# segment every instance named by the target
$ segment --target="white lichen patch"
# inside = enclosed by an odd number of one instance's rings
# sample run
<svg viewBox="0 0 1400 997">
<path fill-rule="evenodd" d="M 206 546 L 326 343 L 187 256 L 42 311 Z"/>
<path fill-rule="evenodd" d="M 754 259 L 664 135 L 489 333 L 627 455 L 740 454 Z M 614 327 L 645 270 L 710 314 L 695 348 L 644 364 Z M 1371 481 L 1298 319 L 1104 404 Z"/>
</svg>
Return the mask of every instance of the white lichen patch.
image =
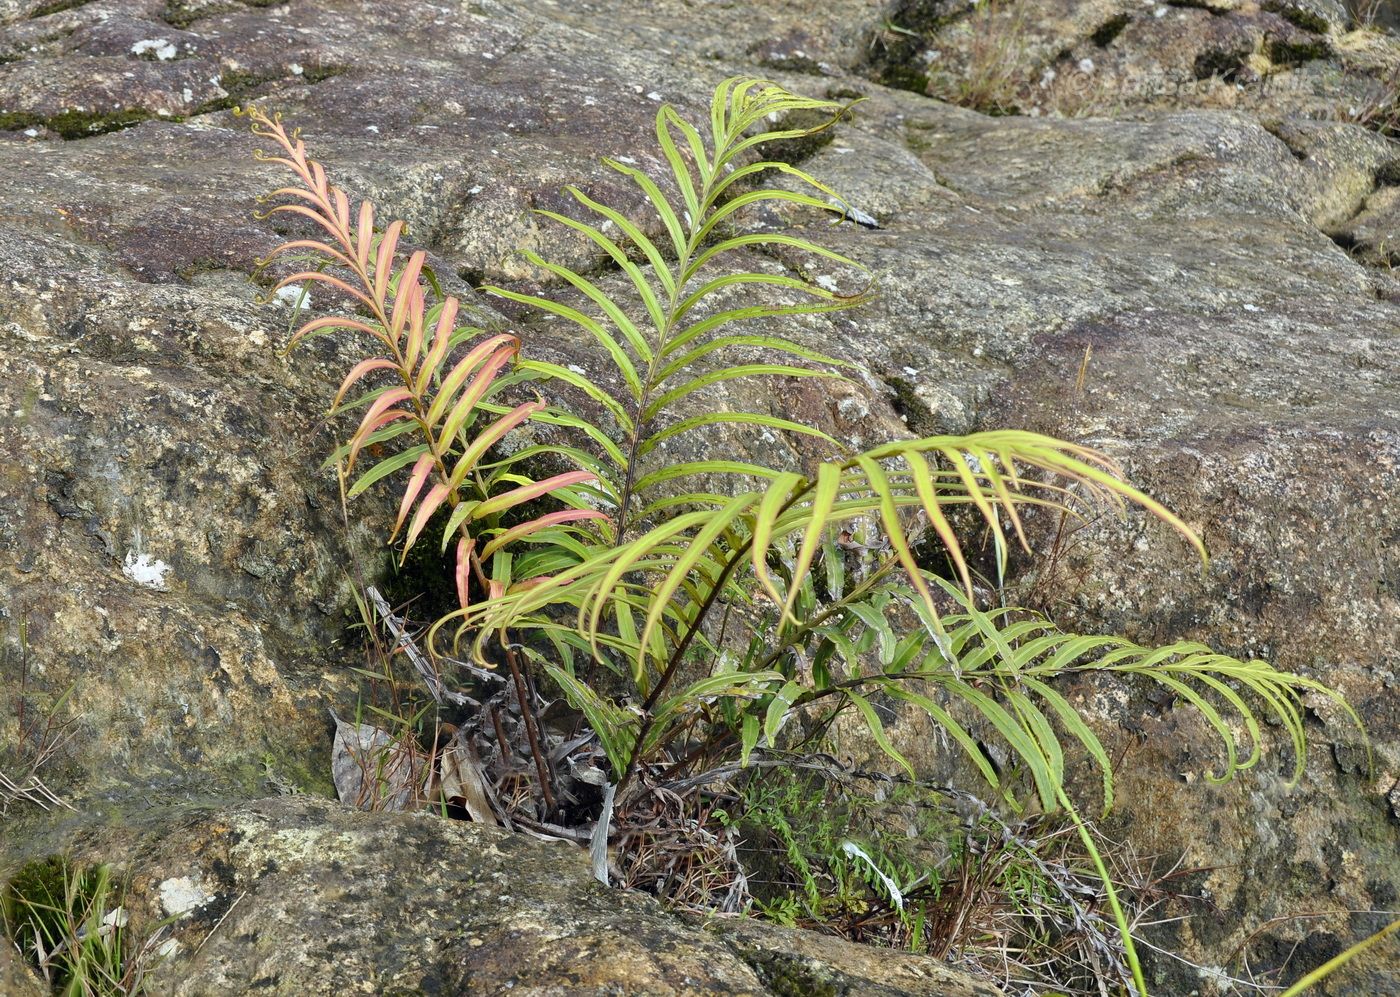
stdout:
<svg viewBox="0 0 1400 997">
<path fill-rule="evenodd" d="M 189 877 L 183 876 L 164 880 L 158 887 L 161 904 L 166 913 L 173 917 L 182 916 L 210 902 L 214 898 L 199 883 Z"/>
<path fill-rule="evenodd" d="M 328 863 L 334 861 L 348 862 L 365 853 L 368 847 L 366 838 L 362 835 L 322 828 L 269 830 L 266 826 L 254 820 L 235 820 L 233 825 L 245 835 L 244 840 L 233 850 L 240 863 L 261 867 L 270 858 L 280 865 Z"/>
<path fill-rule="evenodd" d="M 122 568 L 123 575 L 140 585 L 158 591 L 166 591 L 165 579 L 171 568 L 168 564 L 149 554 L 128 550 Z"/>
<path fill-rule="evenodd" d="M 848 397 L 837 400 L 837 411 L 842 418 L 851 421 L 863 419 L 870 414 L 869 406 L 864 400 L 856 397 Z"/>
<path fill-rule="evenodd" d="M 311 295 L 304 287 L 294 285 L 281 288 L 277 291 L 276 296 L 281 303 L 288 307 L 298 307 L 308 310 L 311 306 Z"/>
<path fill-rule="evenodd" d="M 168 61 L 175 58 L 177 54 L 177 48 L 165 38 L 147 39 L 138 41 L 131 47 L 131 53 L 139 57 L 151 52 L 158 61 Z"/>
</svg>

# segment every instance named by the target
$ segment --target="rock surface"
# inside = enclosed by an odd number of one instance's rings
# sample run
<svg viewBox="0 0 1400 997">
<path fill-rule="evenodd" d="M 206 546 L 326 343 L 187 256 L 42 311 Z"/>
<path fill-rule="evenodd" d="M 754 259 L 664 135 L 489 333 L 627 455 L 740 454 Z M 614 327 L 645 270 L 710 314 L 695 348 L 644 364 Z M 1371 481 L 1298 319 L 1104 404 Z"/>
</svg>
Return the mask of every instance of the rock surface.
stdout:
<svg viewBox="0 0 1400 997">
<path fill-rule="evenodd" d="M 155 810 L 85 832 L 72 860 L 120 862 L 130 878 L 125 900 L 133 931 L 174 917 L 167 936 L 175 948 L 150 977 L 152 991 L 192 997 L 261 993 L 296 995 L 373 994 L 733 994 L 737 995 L 862 994 L 882 997 L 996 997 L 998 992 L 930 959 L 754 923 L 687 923 L 640 894 L 608 890 L 593 879 L 582 849 L 428 815 L 366 814 L 310 797 L 288 797 L 221 809 L 192 806 Z"/>
<path fill-rule="evenodd" d="M 805 92 L 869 97 L 803 164 L 880 220 L 881 229 L 813 227 L 813 236 L 864 261 L 878 275 L 883 295 L 863 311 L 803 323 L 796 338 L 864 365 L 865 373 L 838 389 L 801 382 L 696 400 L 701 406 L 746 401 L 867 445 L 894 434 L 1017 424 L 1101 445 L 1206 536 L 1215 561 L 1204 579 L 1179 544 L 1142 520 L 1098 520 L 1067 538 L 1057 559 L 1016 566 L 1015 591 L 1073 626 L 1155 640 L 1189 636 L 1325 679 L 1343 690 L 1368 724 L 1374 770 L 1346 718 L 1310 702 L 1311 755 L 1303 786 L 1285 793 L 1272 767 L 1219 788 L 1199 784 L 1216 759 L 1207 732 L 1167 711 L 1082 689 L 1119 750 L 1123 831 L 1141 847 L 1196 865 L 1221 912 L 1167 928 L 1166 944 L 1206 967 L 1222 966 L 1252 932 L 1251 966 L 1292 977 L 1370 931 L 1400 900 L 1400 694 L 1395 690 L 1400 614 L 1400 282 L 1392 277 L 1400 146 L 1351 121 L 1387 114 L 1380 84 L 1400 62 L 1400 45 L 1350 27 L 1330 0 L 1145 5 L 1124 0 L 998 4 L 1019 38 L 1013 94 L 1041 117 L 988 117 L 896 88 L 975 61 L 965 3 L 717 4 L 475 4 L 101 0 L 74 6 L 7 0 L 0 20 L 0 194 L 0 689 L 0 744 L 16 744 L 20 685 L 32 720 L 71 687 L 77 735 L 47 773 L 76 806 L 125 813 L 194 800 L 221 807 L 289 783 L 327 793 L 328 703 L 354 708 L 353 654 L 341 646 L 350 555 L 372 576 L 384 570 L 375 499 L 359 503 L 365 526 L 342 527 L 335 484 L 316 469 L 333 438 L 317 423 L 353 348 L 327 343 L 281 358 L 287 310 L 257 304 L 245 274 L 279 235 L 249 210 L 278 177 L 249 158 L 253 142 L 223 107 L 250 98 L 281 108 L 346 185 L 406 219 L 449 287 L 536 279 L 513 252 L 524 246 L 582 268 L 600 266 L 588 246 L 528 213 L 568 205 L 557 188 L 572 181 L 625 208 L 635 195 L 595 166 L 598 156 L 626 154 L 655 169 L 651 119 L 662 98 L 693 115 L 722 76 L 758 68 Z M 800 444 L 717 435 L 714 451 L 803 461 Z M 12 813 L 0 853 L 46 839 L 47 814 Z M 1161 962 L 1160 993 L 1215 992 L 1194 970 Z M 1400 979 L 1382 960 L 1334 992 L 1391 992 Z M 550 324 L 523 317 L 528 350 L 575 350 Z M 299 822 L 350 820 L 306 804 Z M 151 855 L 171 825 L 149 817 Z M 1336 911 L 1331 921 L 1286 920 L 1303 911 Z"/>
<path fill-rule="evenodd" d="M 13 997 L 41 997 L 51 991 L 23 963 L 12 947 L 7 944 L 0 946 L 0 991 Z"/>
<path fill-rule="evenodd" d="M 871 66 L 885 83 L 967 100 L 987 111 L 1074 116 L 1117 114 L 1135 110 L 1191 107 L 1241 110 L 1275 120 L 1294 115 L 1336 120 L 1375 121 L 1395 114 L 1394 74 L 1399 57 L 1388 37 L 1366 27 L 1337 0 L 1180 0 L 1160 3 L 1131 0 L 1055 0 L 975 6 L 960 0 L 901 0 L 871 39 Z"/>
</svg>

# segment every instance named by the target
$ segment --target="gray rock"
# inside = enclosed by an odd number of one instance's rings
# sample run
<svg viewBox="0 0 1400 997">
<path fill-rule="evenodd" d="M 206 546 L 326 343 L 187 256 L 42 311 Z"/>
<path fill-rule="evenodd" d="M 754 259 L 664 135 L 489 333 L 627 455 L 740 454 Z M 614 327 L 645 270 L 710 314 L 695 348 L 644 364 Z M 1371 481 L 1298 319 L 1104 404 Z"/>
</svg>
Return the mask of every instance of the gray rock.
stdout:
<svg viewBox="0 0 1400 997">
<path fill-rule="evenodd" d="M 593 880 L 583 849 L 427 815 L 365 814 L 326 800 L 290 797 L 218 809 L 191 807 L 152 810 L 112 826 L 87 826 L 73 838 L 72 862 L 114 862 L 130 879 L 124 901 L 135 937 L 174 917 L 166 937 L 175 949 L 151 977 L 152 991 L 201 997 L 254 992 L 295 995 L 350 993 L 725 994 L 862 993 L 882 997 L 996 997 L 999 991 L 931 959 L 753 923 L 686 922 L 641 894 L 609 890 Z"/>
<path fill-rule="evenodd" d="M 1394 46 L 1385 37 L 1369 31 L 1346 31 L 1351 20 L 1339 0 L 1275 0 L 1261 5 L 1230 0 L 1187 0 L 1158 4 L 1108 0 L 1049 0 L 1000 4 L 980 11 L 967 4 L 952 9 L 930 0 L 913 0 L 897 7 L 889 23 L 910 28 L 909 32 L 884 31 L 873 36 L 868 65 L 883 82 L 955 100 L 974 98 L 992 84 L 1001 104 L 1023 113 L 1057 116 L 1118 116 L 1139 110 L 1189 107 L 1244 110 L 1266 117 L 1300 116 L 1349 120 L 1375 114 L 1393 103 Z"/>
<path fill-rule="evenodd" d="M 1352 251 L 1354 255 L 1368 263 L 1389 269 L 1400 260 L 1400 187 L 1382 186 L 1368 197 L 1360 211 L 1332 231 L 1333 237 Z"/>
<path fill-rule="evenodd" d="M 1352 19 L 1341 0 L 1263 0 L 1263 8 L 1280 14 L 1296 24 L 1309 30 L 1322 33 L 1347 30 Z"/>
<path fill-rule="evenodd" d="M 7 941 L 0 945 L 0 991 L 13 997 L 43 997 L 50 991 L 36 975 L 25 966 L 13 945 Z"/>
</svg>

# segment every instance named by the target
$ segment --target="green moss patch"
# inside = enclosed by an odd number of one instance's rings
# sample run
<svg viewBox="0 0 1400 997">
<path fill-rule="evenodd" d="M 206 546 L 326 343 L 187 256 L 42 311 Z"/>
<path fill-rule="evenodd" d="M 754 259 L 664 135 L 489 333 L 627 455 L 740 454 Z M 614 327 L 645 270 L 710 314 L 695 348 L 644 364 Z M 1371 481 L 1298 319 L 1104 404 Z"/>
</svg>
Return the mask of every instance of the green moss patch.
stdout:
<svg viewBox="0 0 1400 997">
<path fill-rule="evenodd" d="M 46 128 L 69 140 L 87 138 L 127 128 L 155 117 L 151 112 L 143 108 L 127 108 L 115 112 L 101 113 L 69 109 L 48 117 L 26 112 L 0 112 L 0 131 L 14 131 L 32 128 Z M 180 120 L 173 117 L 166 120 Z"/>
</svg>

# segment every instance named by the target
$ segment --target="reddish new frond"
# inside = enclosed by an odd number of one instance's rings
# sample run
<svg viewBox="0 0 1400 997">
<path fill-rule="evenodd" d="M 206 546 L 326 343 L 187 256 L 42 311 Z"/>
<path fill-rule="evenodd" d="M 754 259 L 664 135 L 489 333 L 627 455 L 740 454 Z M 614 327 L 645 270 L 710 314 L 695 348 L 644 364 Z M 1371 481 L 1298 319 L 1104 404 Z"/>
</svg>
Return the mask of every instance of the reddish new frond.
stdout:
<svg viewBox="0 0 1400 997">
<path fill-rule="evenodd" d="M 403 495 L 390 541 L 396 537 L 435 465 L 436 461 L 432 453 L 425 453 L 418 458 L 410 474 L 410 478 Z"/>
<path fill-rule="evenodd" d="M 277 189 L 272 196 L 287 199 L 267 212 L 302 216 L 327 235 L 325 239 L 297 238 L 280 244 L 264 262 L 292 253 L 322 257 L 326 265 L 281 278 L 273 290 L 312 282 L 340 293 L 357 307 L 358 315 L 325 315 L 308 320 L 292 333 L 288 348 L 312 335 L 346 331 L 368 336 L 377 342 L 376 354 L 357 362 L 342 380 L 331 407 L 338 410 L 351 389 L 375 372 L 387 372 L 391 382 L 370 392 L 367 407 L 341 455 L 347 476 L 366 447 L 413 429 L 423 443 L 379 461 L 351 487 L 351 496 L 413 462 L 399 504 L 390 543 L 408 523 L 402 552 L 411 550 L 438 509 L 453 510 L 443 541 L 457 533 L 455 582 L 461 606 L 467 608 L 470 578 L 486 582 L 473 532 L 480 527 L 497 536 L 486 549 L 490 554 L 543 528 L 605 517 L 602 513 L 576 510 L 553 512 L 505 530 L 496 520 L 501 513 L 596 478 L 591 471 L 566 472 L 536 483 L 509 476 L 518 486 L 495 497 L 474 470 L 490 448 L 545 407 L 542 402 L 526 402 L 487 423 L 475 437 L 466 436 L 482 404 L 497 387 L 499 377 L 518 356 L 521 341 L 508 332 L 485 336 L 454 360 L 450 354 L 458 336 L 459 300 L 449 296 L 431 308 L 422 278 L 429 272 L 426 251 L 414 249 L 403 262 L 398 251 L 406 229 L 402 220 L 391 220 L 382 233 L 375 232 L 376 209 L 366 200 L 356 206 L 342 189 L 329 183 L 324 166 L 308 158 L 304 143 L 274 118 L 254 107 L 245 111 L 256 135 L 272 140 L 285 155 L 257 157 L 293 172 L 300 184 Z"/>
</svg>

